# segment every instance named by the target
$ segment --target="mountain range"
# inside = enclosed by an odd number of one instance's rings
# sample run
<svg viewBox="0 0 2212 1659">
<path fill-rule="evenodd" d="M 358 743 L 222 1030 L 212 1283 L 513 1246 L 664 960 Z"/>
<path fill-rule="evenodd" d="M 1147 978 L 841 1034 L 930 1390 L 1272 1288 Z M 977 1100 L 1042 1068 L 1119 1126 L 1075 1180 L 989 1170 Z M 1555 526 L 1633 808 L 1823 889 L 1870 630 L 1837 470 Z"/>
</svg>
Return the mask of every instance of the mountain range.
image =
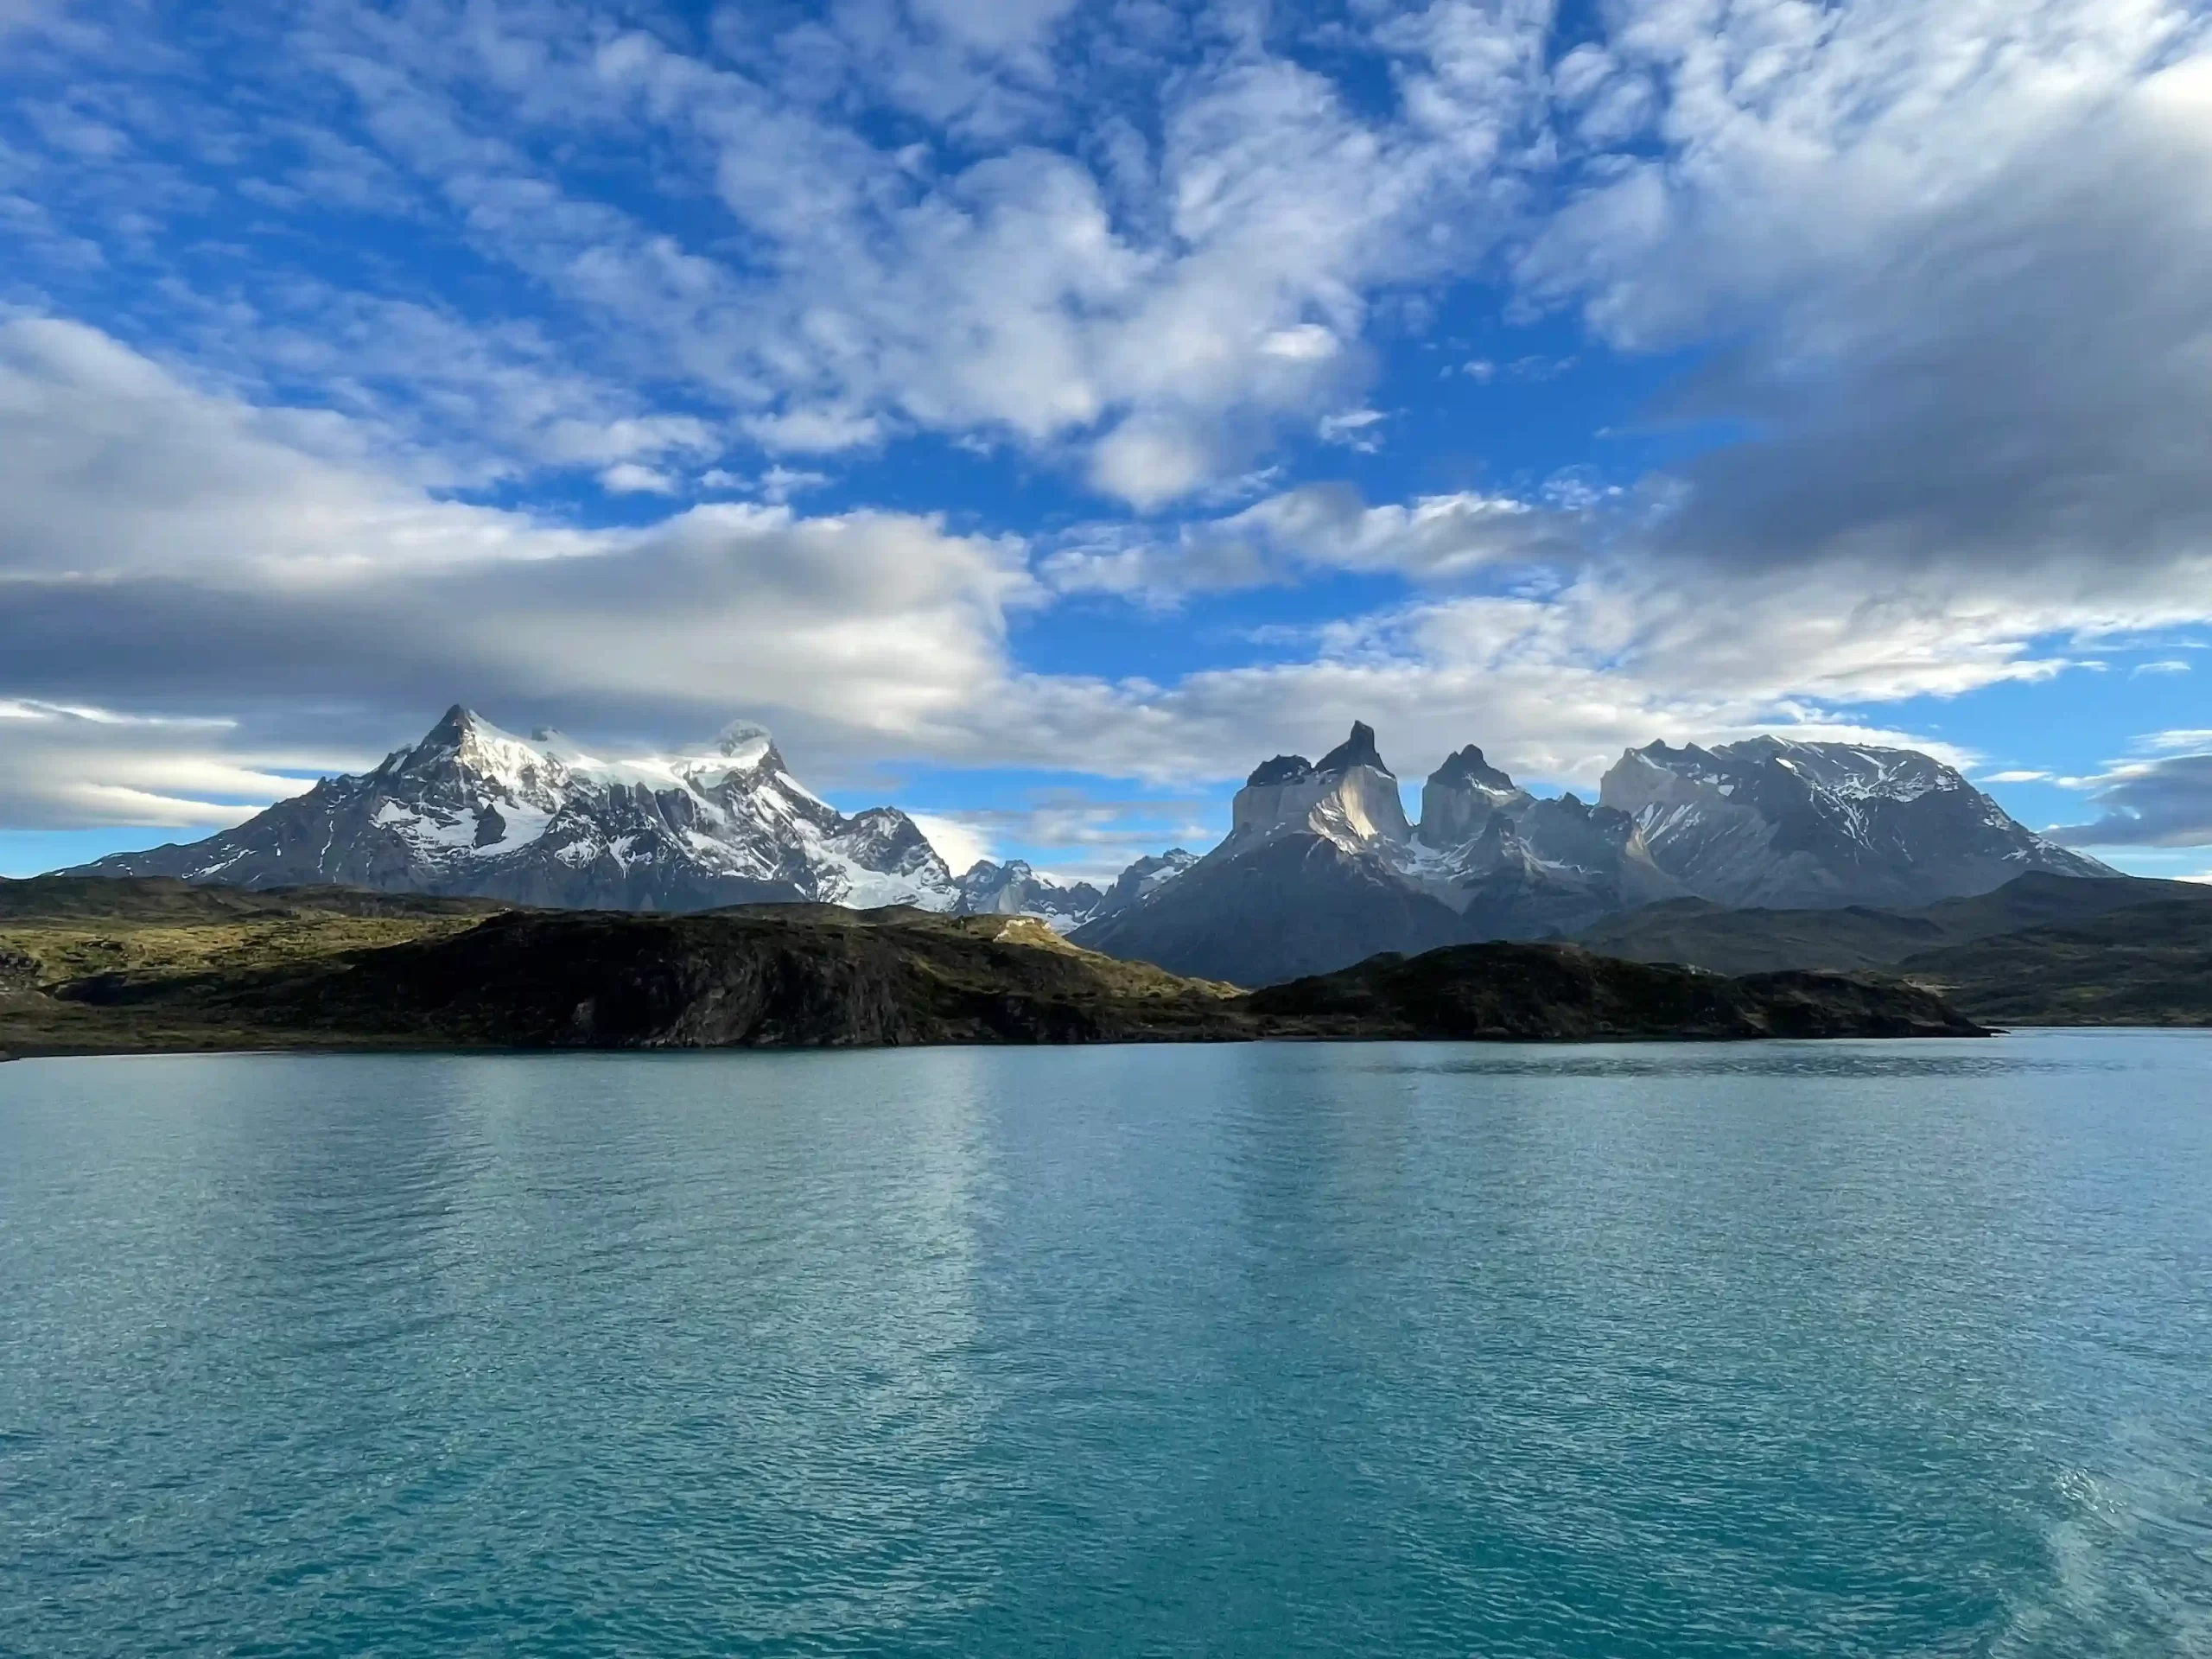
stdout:
<svg viewBox="0 0 2212 1659">
<path fill-rule="evenodd" d="M 1255 769 L 1234 800 L 1230 835 L 1166 889 L 1091 920 L 1071 936 L 1080 944 L 1195 975 L 1257 984 L 1338 969 L 1382 950 L 1414 953 L 1461 941 L 1572 936 L 1607 918 L 1666 904 L 1840 906 L 1923 903 L 1988 892 L 2031 871 L 2078 877 L 2112 875 L 2107 867 L 2032 835 L 1953 768 L 1915 751 L 1761 738 L 1710 749 L 1654 744 L 1628 752 L 1602 779 L 1598 802 L 1534 797 L 1471 746 L 1450 756 L 1424 783 L 1419 824 L 1407 823 L 1398 780 L 1382 760 L 1371 728 L 1356 722 L 1347 740 L 1317 762 L 1281 755 Z"/>
<path fill-rule="evenodd" d="M 1597 801 L 1534 796 L 1470 745 L 1449 756 L 1423 783 L 1418 823 L 1408 821 L 1400 783 L 1363 722 L 1318 761 L 1281 754 L 1256 767 L 1234 798 L 1229 835 L 1203 858 L 1179 849 L 1137 861 L 1109 886 L 1061 881 L 1020 861 L 980 861 L 957 876 L 914 820 L 892 806 L 844 815 L 798 783 L 766 730 L 740 721 L 700 754 L 609 760 L 547 729 L 521 739 L 456 705 L 420 741 L 364 774 L 331 778 L 216 836 L 101 860 L 72 874 L 181 880 L 257 889 L 330 883 L 392 893 L 475 897 L 552 908 L 690 912 L 765 902 L 912 907 L 944 915 L 1033 915 L 1087 948 L 1199 977 L 1256 986 L 1337 969 L 1375 955 L 1487 940 L 1565 938 L 1651 906 L 1838 907 L 1922 905 L 1987 893 L 2024 874 L 2110 876 L 2106 867 L 2032 835 L 1953 768 L 1915 751 L 1762 738 L 1708 748 L 1655 743 L 1627 752 L 1603 779 Z"/>
<path fill-rule="evenodd" d="M 1128 902 L 1195 859 L 1180 849 L 1136 862 L 1109 888 L 1058 881 L 1021 861 L 980 861 L 957 876 L 911 817 L 892 806 L 843 815 L 797 781 L 767 731 L 745 721 L 726 727 L 710 750 L 693 755 L 613 760 L 591 754 L 557 732 L 542 729 L 524 740 L 456 705 L 422 739 L 365 774 L 329 778 L 236 827 L 200 841 L 106 857 L 71 874 L 175 879 L 258 889 L 329 883 L 396 893 L 494 898 L 536 906 L 677 912 L 760 902 L 825 902 L 861 909 L 901 904 L 942 914 L 1036 914 L 1063 931 Z"/>
</svg>

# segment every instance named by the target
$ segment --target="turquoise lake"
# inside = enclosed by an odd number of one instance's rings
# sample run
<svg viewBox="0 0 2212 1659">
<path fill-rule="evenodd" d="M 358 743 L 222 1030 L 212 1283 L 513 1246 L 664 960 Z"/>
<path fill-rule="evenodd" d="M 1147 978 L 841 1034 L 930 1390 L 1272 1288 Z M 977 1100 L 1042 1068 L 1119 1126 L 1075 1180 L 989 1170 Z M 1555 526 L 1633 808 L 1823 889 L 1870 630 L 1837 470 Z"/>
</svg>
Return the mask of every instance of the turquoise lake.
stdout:
<svg viewBox="0 0 2212 1659">
<path fill-rule="evenodd" d="M 0 1067 L 0 1652 L 27 1655 L 1372 1654 L 1526 1656 L 2212 1655 L 2212 1033 L 2026 1033 L 1982 1043 L 1574 1047 L 1288 1046 L 643 1056 L 206 1058 L 21 1062 Z"/>
</svg>

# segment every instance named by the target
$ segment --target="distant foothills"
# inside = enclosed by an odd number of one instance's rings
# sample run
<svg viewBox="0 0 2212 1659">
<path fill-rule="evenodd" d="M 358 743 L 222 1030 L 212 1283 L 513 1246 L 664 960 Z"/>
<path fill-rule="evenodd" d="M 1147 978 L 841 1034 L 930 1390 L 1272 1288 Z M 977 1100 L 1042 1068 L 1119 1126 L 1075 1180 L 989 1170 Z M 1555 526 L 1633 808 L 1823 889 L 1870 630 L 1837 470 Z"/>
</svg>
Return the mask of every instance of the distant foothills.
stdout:
<svg viewBox="0 0 2212 1659">
<path fill-rule="evenodd" d="M 1282 755 L 1258 766 L 1235 798 L 1229 836 L 1203 857 L 1179 848 L 1137 861 L 1109 886 L 1061 882 L 1020 862 L 980 862 L 957 874 L 911 817 L 890 806 L 845 816 L 798 784 L 765 729 L 739 722 L 703 754 L 644 760 L 606 760 L 550 730 L 518 738 L 456 705 L 421 740 L 363 775 L 333 778 L 207 840 L 105 858 L 67 874 L 159 878 L 258 890 L 319 884 L 550 907 L 681 913 L 768 902 L 911 907 L 946 916 L 1033 915 L 1077 945 L 1205 979 L 1259 986 L 1344 968 L 1387 950 L 1412 955 L 1456 944 L 1571 938 L 1634 911 L 1910 909 L 1989 893 L 2025 875 L 2110 879 L 2115 871 L 2031 833 L 1953 768 L 1916 751 L 1762 737 L 1708 747 L 1656 743 L 1628 751 L 1604 777 L 1597 801 L 1533 796 L 1471 746 L 1450 756 L 1424 783 L 1418 823 L 1407 821 L 1397 780 L 1364 723 L 1318 761 Z"/>
</svg>

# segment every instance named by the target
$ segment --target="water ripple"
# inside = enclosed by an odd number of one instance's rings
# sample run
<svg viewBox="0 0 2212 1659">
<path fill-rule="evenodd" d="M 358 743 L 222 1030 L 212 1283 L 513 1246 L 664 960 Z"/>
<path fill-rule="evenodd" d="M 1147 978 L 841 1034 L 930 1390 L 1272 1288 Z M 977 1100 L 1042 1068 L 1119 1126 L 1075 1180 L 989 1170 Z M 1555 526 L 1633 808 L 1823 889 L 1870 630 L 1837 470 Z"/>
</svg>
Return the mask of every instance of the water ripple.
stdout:
<svg viewBox="0 0 2212 1659">
<path fill-rule="evenodd" d="M 2190 1034 L 2034 1033 L 1990 1043 L 1545 1049 L 1431 1046 L 719 1056 L 283 1058 L 16 1064 L 0 1076 L 0 1646 L 31 1654 L 1342 1653 L 1643 1656 L 1980 1654 L 2018 1659 L 2212 1652 L 2212 1044 Z"/>
</svg>

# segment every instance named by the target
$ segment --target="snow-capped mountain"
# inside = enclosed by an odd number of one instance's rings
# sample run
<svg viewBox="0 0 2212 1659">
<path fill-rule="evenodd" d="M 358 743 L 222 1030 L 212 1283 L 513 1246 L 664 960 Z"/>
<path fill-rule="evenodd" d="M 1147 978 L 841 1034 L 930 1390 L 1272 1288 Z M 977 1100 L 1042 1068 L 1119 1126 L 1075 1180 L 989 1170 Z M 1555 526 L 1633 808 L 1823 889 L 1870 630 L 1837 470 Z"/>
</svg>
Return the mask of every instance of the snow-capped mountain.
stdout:
<svg viewBox="0 0 2212 1659">
<path fill-rule="evenodd" d="M 1065 932 L 1108 900 L 1093 884 L 1061 882 L 1022 863 L 979 862 L 957 879 L 906 814 L 886 806 L 845 816 L 798 784 L 766 729 L 735 722 L 703 753 L 620 760 L 599 757 L 552 730 L 521 738 L 456 705 L 421 740 L 365 774 L 328 779 L 237 827 L 200 842 L 107 857 L 75 874 L 164 877 L 258 888 L 329 882 L 389 891 L 480 896 L 550 906 L 683 911 L 752 902 L 817 901 L 863 908 L 902 903 L 945 913 L 1037 914 Z M 1117 895 L 1150 887 L 1182 868 L 1170 856 L 1140 860 L 1113 887 Z"/>
<path fill-rule="evenodd" d="M 847 817 L 792 778 L 768 733 L 755 725 L 734 723 L 704 754 L 625 760 L 601 759 L 551 730 L 520 739 L 457 705 L 421 741 L 365 774 L 329 779 L 235 828 L 198 842 L 100 859 L 88 874 L 161 876 L 257 887 L 327 882 L 396 891 L 468 894 L 548 906 L 678 911 L 753 901 L 810 899 L 861 906 L 900 903 L 950 910 L 957 898 L 950 870 L 914 823 L 896 809 L 876 808 Z"/>
<path fill-rule="evenodd" d="M 1845 744 L 1796 742 L 1764 736 L 1710 748 L 1654 744 L 1626 752 L 1601 781 L 1601 802 L 1634 817 L 1656 862 L 1700 897 L 1736 906 L 1914 906 L 1988 892 L 2029 871 L 2086 877 L 2113 875 L 2110 868 L 2035 836 L 1952 767 L 1919 752 Z"/>
<path fill-rule="evenodd" d="M 2031 870 L 2080 877 L 2112 874 L 2105 866 L 2035 836 L 1954 769 L 1917 752 L 1761 738 L 1709 749 L 1654 745 L 1628 753 L 1605 777 L 1599 803 L 1533 797 L 1471 746 L 1447 758 L 1425 783 L 1419 826 L 1407 825 L 1397 779 L 1378 754 L 1371 729 L 1356 723 L 1347 741 L 1317 762 L 1281 755 L 1256 768 L 1236 798 L 1229 836 L 1161 893 L 1099 916 L 1073 935 L 1077 943 L 1186 972 L 1254 984 L 1339 968 L 1384 950 L 1410 953 L 1461 940 L 1572 934 L 1618 911 L 1690 893 L 1734 906 L 1915 906 L 1988 892 Z"/>
<path fill-rule="evenodd" d="M 1042 918 L 1058 932 L 1065 933 L 1080 925 L 1096 911 L 1103 897 L 1098 888 L 1089 882 L 1065 884 L 1033 870 L 1027 862 L 1016 859 L 1003 865 L 980 860 L 956 881 L 957 898 L 951 907 L 954 914 L 1021 914 Z"/>
<path fill-rule="evenodd" d="M 1605 775 L 1599 803 L 1534 797 L 1471 745 L 1447 758 L 1425 781 L 1419 825 L 1408 823 L 1399 785 L 1364 723 L 1318 761 L 1282 754 L 1256 767 L 1235 798 L 1228 836 L 1202 859 L 1181 849 L 1135 861 L 1108 887 L 1061 881 L 1020 861 L 981 861 L 957 877 L 911 818 L 891 806 L 845 815 L 799 785 L 765 729 L 739 721 L 704 753 L 620 760 L 599 757 L 551 730 L 517 737 L 457 705 L 424 738 L 363 775 L 332 778 L 206 841 L 103 858 L 74 874 L 160 876 L 257 888 L 329 882 L 389 891 L 481 896 L 540 906 L 678 911 L 751 902 L 815 901 L 862 907 L 901 904 L 951 914 L 1034 914 L 1088 947 L 1250 985 L 1342 967 L 1382 950 L 1414 952 L 1455 941 L 1569 935 L 1611 912 L 1689 893 L 1736 906 L 1914 906 L 1984 893 L 2030 871 L 2105 877 L 2108 868 L 2034 836 L 1949 766 L 1918 752 L 1764 738 L 1708 748 L 1654 744 L 1628 753 Z"/>
<path fill-rule="evenodd" d="M 1105 892 L 1091 913 L 1091 918 L 1111 913 L 1145 899 L 1198 862 L 1198 855 L 1181 848 L 1174 848 L 1160 855 L 1142 856 L 1126 868 Z"/>
<path fill-rule="evenodd" d="M 1162 890 L 1100 915 L 1073 935 L 1077 944 L 1194 974 L 1255 985 L 1344 966 L 1384 950 L 1411 953 L 1465 939 L 1541 937 L 1571 931 L 1618 909 L 1684 893 L 1653 863 L 1630 816 L 1567 798 L 1537 801 L 1471 747 L 1452 756 L 1427 780 L 1421 826 L 1408 824 L 1396 778 L 1380 756 L 1372 728 L 1356 722 L 1346 741 L 1314 763 L 1296 755 L 1278 756 L 1256 768 L 1235 798 L 1229 836 Z"/>
</svg>

